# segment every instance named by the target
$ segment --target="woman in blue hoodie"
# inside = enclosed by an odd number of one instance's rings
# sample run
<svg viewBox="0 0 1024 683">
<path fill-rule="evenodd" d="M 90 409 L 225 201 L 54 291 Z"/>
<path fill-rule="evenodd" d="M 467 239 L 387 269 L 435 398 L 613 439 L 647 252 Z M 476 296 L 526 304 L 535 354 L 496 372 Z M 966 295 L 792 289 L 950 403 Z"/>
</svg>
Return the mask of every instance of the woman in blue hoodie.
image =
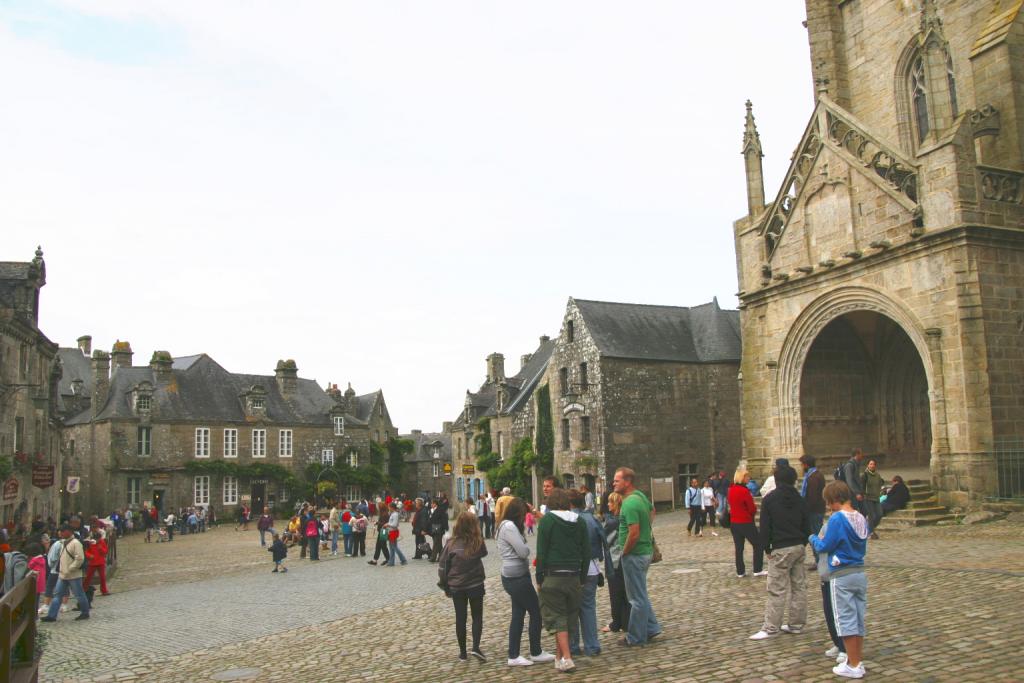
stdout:
<svg viewBox="0 0 1024 683">
<path fill-rule="evenodd" d="M 842 639 L 846 653 L 845 661 L 840 654 L 833 671 L 837 675 L 850 678 L 862 678 L 865 672 L 862 660 L 866 606 L 867 579 L 864 570 L 864 557 L 866 553 L 866 541 L 870 533 L 866 518 L 852 507 L 852 492 L 843 481 L 833 481 L 826 485 L 823 494 L 826 505 L 832 512 L 821 538 L 810 534 L 809 541 L 819 556 L 819 572 L 828 582 L 830 604 L 834 616 L 836 633 Z"/>
</svg>

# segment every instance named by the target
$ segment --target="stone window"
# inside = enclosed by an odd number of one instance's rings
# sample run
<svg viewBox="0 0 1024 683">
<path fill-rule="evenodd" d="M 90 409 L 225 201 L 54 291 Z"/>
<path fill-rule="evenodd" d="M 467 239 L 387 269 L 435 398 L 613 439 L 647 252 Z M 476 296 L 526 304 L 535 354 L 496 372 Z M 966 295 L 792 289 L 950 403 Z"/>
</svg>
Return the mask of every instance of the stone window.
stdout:
<svg viewBox="0 0 1024 683">
<path fill-rule="evenodd" d="M 14 444 L 14 452 L 20 452 L 25 450 L 24 435 L 24 417 L 15 417 Z"/>
<path fill-rule="evenodd" d="M 279 431 L 279 457 L 286 458 L 292 457 L 293 453 L 293 431 L 290 429 L 283 429 Z"/>
<path fill-rule="evenodd" d="M 586 391 L 589 383 L 588 380 L 588 367 L 586 362 L 584 362 L 579 364 L 579 379 L 580 391 L 582 392 Z"/>
<path fill-rule="evenodd" d="M 194 454 L 196 458 L 208 458 L 210 455 L 210 428 L 201 427 L 195 429 L 195 447 Z"/>
<path fill-rule="evenodd" d="M 390 464 L 388 459 L 384 459 L 382 463 L 382 472 L 385 474 L 389 474 L 389 466 Z"/>
<path fill-rule="evenodd" d="M 266 456 L 266 444 L 267 442 L 266 429 L 252 429 L 252 457 L 257 458 L 262 458 Z"/>
<path fill-rule="evenodd" d="M 570 420 L 566 418 L 561 421 L 561 442 L 562 448 L 567 451 L 570 447 Z"/>
<path fill-rule="evenodd" d="M 238 430 L 235 428 L 224 429 L 223 435 L 224 439 L 223 450 L 223 454 L 225 458 L 236 458 L 238 455 Z"/>
<path fill-rule="evenodd" d="M 348 453 L 348 463 L 350 467 L 354 468 L 358 467 L 358 452 L 353 450 Z"/>
<path fill-rule="evenodd" d="M 568 473 L 563 475 L 563 485 L 565 489 L 572 489 L 576 488 L 574 475 Z"/>
<path fill-rule="evenodd" d="M 141 477 L 127 477 L 127 504 L 131 506 L 138 505 L 141 503 Z"/>
<path fill-rule="evenodd" d="M 344 434 L 344 429 L 345 425 L 343 416 L 333 416 L 334 434 L 339 436 Z"/>
<path fill-rule="evenodd" d="M 194 505 L 208 505 L 210 492 L 210 478 L 207 474 L 194 477 Z"/>
<path fill-rule="evenodd" d="M 152 404 L 152 398 L 148 395 L 136 395 L 136 413 L 150 412 Z"/>
<path fill-rule="evenodd" d="M 137 429 L 137 455 L 143 457 L 152 455 L 152 428 L 148 426 L 139 426 Z"/>
<path fill-rule="evenodd" d="M 918 55 L 912 63 L 909 75 L 909 90 L 918 142 L 923 141 L 929 131 L 929 124 L 927 94 L 927 89 L 925 77 L 925 66 L 923 56 Z"/>
<path fill-rule="evenodd" d="M 330 448 L 326 448 L 322 449 L 321 458 L 321 464 L 328 466 L 334 466 L 334 450 Z"/>
<path fill-rule="evenodd" d="M 225 476 L 223 482 L 223 504 L 228 505 L 236 505 L 238 502 L 238 481 L 237 477 L 231 476 Z"/>
<path fill-rule="evenodd" d="M 440 466 L 438 462 L 432 462 L 432 475 L 435 479 L 440 476 Z"/>
<path fill-rule="evenodd" d="M 591 418 L 588 416 L 581 416 L 580 421 L 580 439 L 583 448 L 589 448 L 591 440 Z"/>
<path fill-rule="evenodd" d="M 559 377 L 560 391 L 563 396 L 567 395 L 570 389 L 569 384 L 569 375 L 568 368 L 563 367 L 559 369 Z"/>
<path fill-rule="evenodd" d="M 353 501 L 361 499 L 361 489 L 359 486 L 350 484 L 345 486 L 345 499 L 348 501 Z"/>
<path fill-rule="evenodd" d="M 255 410 L 260 410 L 265 408 L 265 399 L 262 397 L 252 397 L 252 408 Z"/>
<path fill-rule="evenodd" d="M 573 343 L 575 338 L 574 321 L 570 319 L 566 323 L 566 333 L 567 343 Z"/>
</svg>

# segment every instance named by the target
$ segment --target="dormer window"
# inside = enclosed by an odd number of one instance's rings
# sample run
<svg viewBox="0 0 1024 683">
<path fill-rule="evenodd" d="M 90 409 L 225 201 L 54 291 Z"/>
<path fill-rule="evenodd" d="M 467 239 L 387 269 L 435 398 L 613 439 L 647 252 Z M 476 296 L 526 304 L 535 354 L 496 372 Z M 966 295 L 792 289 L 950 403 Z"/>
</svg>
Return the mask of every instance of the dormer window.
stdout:
<svg viewBox="0 0 1024 683">
<path fill-rule="evenodd" d="M 252 385 L 249 390 L 240 395 L 248 415 L 261 417 L 265 414 L 266 406 L 266 391 L 264 387 L 260 385 Z"/>
<path fill-rule="evenodd" d="M 136 412 L 147 412 L 151 410 L 152 400 L 150 396 L 146 395 L 140 395 L 136 397 Z"/>
<path fill-rule="evenodd" d="M 344 431 L 345 425 L 343 416 L 333 416 L 334 431 L 334 435 L 339 436 L 344 435 Z"/>
<path fill-rule="evenodd" d="M 152 397 L 153 387 L 148 381 L 144 381 L 134 387 L 131 396 L 133 397 L 135 413 L 139 415 L 148 415 L 152 409 Z"/>
<path fill-rule="evenodd" d="M 261 410 L 265 408 L 265 399 L 261 397 L 252 397 L 252 408 L 255 410 Z"/>
</svg>

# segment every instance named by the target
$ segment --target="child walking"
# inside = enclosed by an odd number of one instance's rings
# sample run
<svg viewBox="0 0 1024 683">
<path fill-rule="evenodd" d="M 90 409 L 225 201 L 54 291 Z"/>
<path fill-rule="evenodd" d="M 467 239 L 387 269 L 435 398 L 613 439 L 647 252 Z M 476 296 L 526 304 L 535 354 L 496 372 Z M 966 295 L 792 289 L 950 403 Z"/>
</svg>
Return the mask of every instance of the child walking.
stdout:
<svg viewBox="0 0 1024 683">
<path fill-rule="evenodd" d="M 865 626 L 867 579 L 864 570 L 864 558 L 866 551 L 866 541 L 870 533 L 866 518 L 853 508 L 851 491 L 844 481 L 833 481 L 826 485 L 823 494 L 826 505 L 832 512 L 822 538 L 812 534 L 808 539 L 819 556 L 819 572 L 828 572 L 829 605 L 832 609 L 836 634 L 841 638 L 846 652 L 837 655 L 837 664 L 832 670 L 835 675 L 850 678 L 862 678 L 865 674 L 862 658 Z"/>
<path fill-rule="evenodd" d="M 287 548 L 281 539 L 279 534 L 275 532 L 272 537 L 272 543 L 268 551 L 272 553 L 272 557 L 274 562 L 274 568 L 271 573 L 285 573 L 289 570 L 284 566 L 284 562 L 287 556 Z"/>
<path fill-rule="evenodd" d="M 535 518 L 532 510 L 528 510 L 525 516 L 524 520 L 524 524 L 526 528 L 528 535 L 534 535 Z"/>
</svg>

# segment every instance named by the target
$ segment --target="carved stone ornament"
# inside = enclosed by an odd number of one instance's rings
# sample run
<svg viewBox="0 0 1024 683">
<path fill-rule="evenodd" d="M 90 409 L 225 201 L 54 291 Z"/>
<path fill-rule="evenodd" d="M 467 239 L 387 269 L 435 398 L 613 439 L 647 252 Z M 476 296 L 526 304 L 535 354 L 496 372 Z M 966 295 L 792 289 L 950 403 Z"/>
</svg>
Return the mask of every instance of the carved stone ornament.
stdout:
<svg viewBox="0 0 1024 683">
<path fill-rule="evenodd" d="M 969 116 L 969 120 L 972 130 L 973 137 L 976 139 L 981 137 L 998 135 L 1000 131 L 1000 112 L 990 104 L 986 104 L 978 109 L 970 112 Z"/>
<path fill-rule="evenodd" d="M 1021 204 L 1024 193 L 1024 174 L 1012 171 L 979 166 L 982 194 L 985 199 L 990 200 L 1017 204 Z"/>
</svg>

